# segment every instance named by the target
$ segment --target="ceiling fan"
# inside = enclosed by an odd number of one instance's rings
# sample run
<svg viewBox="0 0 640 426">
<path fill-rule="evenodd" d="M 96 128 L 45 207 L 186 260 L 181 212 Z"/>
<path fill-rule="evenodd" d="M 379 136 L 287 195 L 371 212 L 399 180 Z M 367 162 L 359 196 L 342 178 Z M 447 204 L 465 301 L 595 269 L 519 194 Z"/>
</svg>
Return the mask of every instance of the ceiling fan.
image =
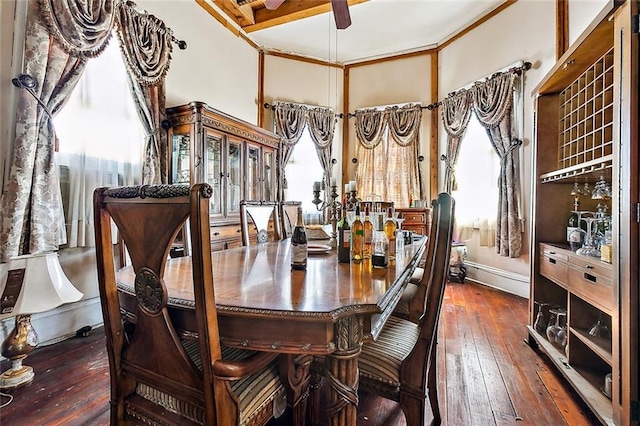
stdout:
<svg viewBox="0 0 640 426">
<path fill-rule="evenodd" d="M 348 28 L 351 24 L 351 20 L 349 11 L 348 0 L 331 0 L 332 8 L 337 29 L 344 29 Z M 270 10 L 274 10 L 278 8 L 285 0 L 265 0 L 264 4 L 266 8 Z"/>
</svg>

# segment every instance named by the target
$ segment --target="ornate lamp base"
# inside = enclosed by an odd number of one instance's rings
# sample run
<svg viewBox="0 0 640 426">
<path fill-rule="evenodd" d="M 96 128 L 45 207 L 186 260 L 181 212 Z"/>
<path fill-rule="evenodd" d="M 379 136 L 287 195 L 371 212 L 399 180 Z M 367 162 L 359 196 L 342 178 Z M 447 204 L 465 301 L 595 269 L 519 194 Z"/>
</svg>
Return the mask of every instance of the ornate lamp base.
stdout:
<svg viewBox="0 0 640 426">
<path fill-rule="evenodd" d="M 12 367 L 0 375 L 0 389 L 9 389 L 28 384 L 34 379 L 34 373 L 32 368 L 27 366 L 22 366 L 22 361 L 29 353 L 35 349 L 38 343 L 38 337 L 31 324 L 31 315 L 17 315 L 15 319 L 15 327 L 3 342 L 1 352 L 4 357 L 12 361 Z"/>
<path fill-rule="evenodd" d="M 22 358 L 20 359 L 12 360 L 12 367 L 0 375 L 0 389 L 11 389 L 31 383 L 35 376 L 32 367 L 22 365 Z"/>
</svg>

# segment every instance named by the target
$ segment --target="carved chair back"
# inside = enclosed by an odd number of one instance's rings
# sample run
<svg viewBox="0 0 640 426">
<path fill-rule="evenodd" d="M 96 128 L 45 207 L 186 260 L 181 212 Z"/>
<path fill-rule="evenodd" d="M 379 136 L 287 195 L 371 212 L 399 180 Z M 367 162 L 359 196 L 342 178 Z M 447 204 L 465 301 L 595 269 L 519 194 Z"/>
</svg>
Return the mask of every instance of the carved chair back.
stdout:
<svg viewBox="0 0 640 426">
<path fill-rule="evenodd" d="M 277 391 L 284 392 L 278 376 L 275 354 L 260 353 L 253 357 L 245 350 L 242 361 L 228 361 L 220 344 L 210 249 L 209 200 L 213 189 L 207 184 L 197 184 L 192 187 L 181 185 L 150 185 L 116 188 L 98 188 L 94 194 L 94 210 L 98 280 L 110 368 L 111 394 L 111 424 L 204 424 L 233 425 L 242 424 L 247 415 L 245 400 L 236 395 L 236 384 L 251 382 L 257 374 L 263 378 L 270 376 L 278 384 Z M 193 280 L 194 306 L 177 308 L 171 305 L 164 279 L 165 268 L 173 240 L 188 218 L 192 244 L 192 268 L 184 272 Z M 118 287 L 111 234 L 113 220 L 127 247 L 134 275 L 134 288 Z M 179 326 L 187 318 L 198 333 L 185 333 Z"/>
<path fill-rule="evenodd" d="M 280 215 L 282 224 L 281 228 L 282 230 L 283 238 L 290 238 L 292 234 L 296 221 L 297 215 L 297 208 L 302 205 L 302 201 L 284 201 L 279 204 L 280 210 Z"/>
<path fill-rule="evenodd" d="M 255 235 L 255 239 L 258 243 L 278 240 L 282 239 L 281 223 L 279 211 L 279 206 L 277 202 L 263 201 L 254 201 L 242 200 L 240 203 L 240 216 L 242 240 L 243 246 L 249 246 L 253 240 L 252 235 Z"/>
</svg>

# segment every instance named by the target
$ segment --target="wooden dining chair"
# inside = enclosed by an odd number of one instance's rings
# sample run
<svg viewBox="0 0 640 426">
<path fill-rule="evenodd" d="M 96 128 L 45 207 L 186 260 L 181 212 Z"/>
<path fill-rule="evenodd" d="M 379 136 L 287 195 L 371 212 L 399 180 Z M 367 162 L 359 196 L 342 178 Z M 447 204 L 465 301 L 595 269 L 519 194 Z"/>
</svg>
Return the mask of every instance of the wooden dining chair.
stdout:
<svg viewBox="0 0 640 426">
<path fill-rule="evenodd" d="M 281 228 L 281 222 L 279 212 L 279 207 L 277 202 L 240 200 L 240 218 L 242 242 L 243 246 L 249 246 L 254 241 L 258 243 L 283 239 Z"/>
<path fill-rule="evenodd" d="M 409 425 L 424 425 L 426 417 L 426 399 L 429 398 L 433 419 L 431 424 L 440 424 L 441 420 L 437 394 L 437 382 L 436 340 L 440 313 L 448 271 L 452 241 L 454 201 L 449 194 L 441 193 L 433 203 L 434 214 L 437 210 L 437 219 L 433 222 L 431 237 L 435 243 L 430 242 L 428 250 L 433 250 L 426 257 L 425 273 L 412 303 L 420 307 L 419 321 L 415 322 L 392 316 L 387 321 L 376 341 L 364 344 L 359 359 L 360 389 L 399 402 Z"/>
<path fill-rule="evenodd" d="M 302 205 L 302 201 L 283 201 L 279 203 L 280 216 L 281 220 L 281 227 L 283 238 L 290 238 L 292 234 L 296 221 L 297 217 L 297 208 Z"/>
<path fill-rule="evenodd" d="M 436 239 L 429 237 L 427 244 L 427 248 L 423 256 L 425 266 L 416 268 L 405 289 L 392 314 L 393 316 L 405 319 L 417 323 L 423 314 L 423 308 L 421 302 L 424 298 L 424 292 L 426 292 L 426 285 L 428 281 L 424 280 L 425 268 L 427 264 L 431 264 L 427 259 L 432 259 L 435 254 Z M 432 227 L 437 226 L 440 210 L 433 208 L 434 203 L 437 203 L 437 200 L 432 200 L 432 223 L 436 223 Z M 425 286 L 417 297 L 422 282 Z"/>
<path fill-rule="evenodd" d="M 173 185 L 149 185 L 108 189 L 99 187 L 94 193 L 94 211 L 98 281 L 110 370 L 110 386 L 111 424 L 216 425 L 265 425 L 286 403 L 286 392 L 279 375 L 277 353 L 257 352 L 222 347 L 220 343 L 214 288 L 210 247 L 209 204 L 212 188 L 207 184 L 197 184 L 192 187 Z M 194 296 L 194 307 L 172 306 L 164 281 L 165 264 L 173 241 L 188 217 L 192 244 L 192 269 L 188 272 L 192 278 Z M 127 247 L 135 275 L 134 288 L 126 293 L 117 287 L 111 227 L 114 221 Z M 193 325 L 197 333 L 181 330 L 177 321 L 185 321 Z"/>
</svg>

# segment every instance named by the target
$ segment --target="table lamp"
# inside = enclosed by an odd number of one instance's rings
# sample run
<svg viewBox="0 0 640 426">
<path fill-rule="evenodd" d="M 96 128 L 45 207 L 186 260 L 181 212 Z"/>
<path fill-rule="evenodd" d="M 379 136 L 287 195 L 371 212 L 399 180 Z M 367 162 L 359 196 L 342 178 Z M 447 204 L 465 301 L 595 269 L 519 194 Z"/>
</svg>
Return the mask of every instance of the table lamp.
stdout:
<svg viewBox="0 0 640 426">
<path fill-rule="evenodd" d="M 15 324 L 14 328 L 2 343 L 0 353 L 12 363 L 11 368 L 0 375 L 0 389 L 10 389 L 30 383 L 34 377 L 33 368 L 21 364 L 26 356 L 37 347 L 38 341 L 37 335 L 31 324 L 31 314 L 47 311 L 66 303 L 78 301 L 83 295 L 72 284 L 65 275 L 59 262 L 57 253 L 53 252 L 38 254 L 32 254 L 15 257 L 0 265 L 0 320 L 15 316 Z"/>
</svg>

